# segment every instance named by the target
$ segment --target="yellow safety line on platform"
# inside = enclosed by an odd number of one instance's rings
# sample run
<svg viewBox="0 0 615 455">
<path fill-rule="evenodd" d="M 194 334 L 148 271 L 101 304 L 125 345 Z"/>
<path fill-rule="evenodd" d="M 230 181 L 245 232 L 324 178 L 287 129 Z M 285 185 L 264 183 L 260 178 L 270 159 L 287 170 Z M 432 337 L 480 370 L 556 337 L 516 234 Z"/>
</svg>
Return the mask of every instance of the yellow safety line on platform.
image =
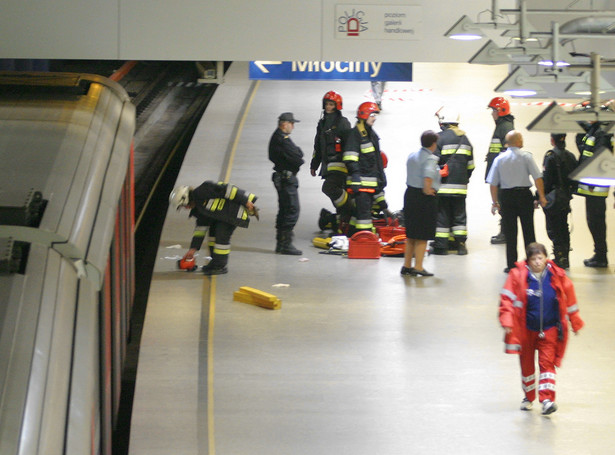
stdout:
<svg viewBox="0 0 615 455">
<path fill-rule="evenodd" d="M 208 455 L 215 455 L 214 412 L 214 337 L 215 315 L 216 276 L 210 276 L 210 281 L 204 276 L 203 293 L 202 291 L 203 306 L 205 309 L 207 291 L 209 290 L 208 308 L 209 308 L 207 345 L 207 409 L 208 441 Z M 228 183 L 233 165 L 235 154 L 243 129 L 248 114 L 253 100 L 260 84 L 260 79 L 254 85 L 237 130 L 230 153 L 224 181 Z"/>
<path fill-rule="evenodd" d="M 227 169 L 224 180 L 224 182 L 228 183 L 232 169 L 236 150 L 242 133 L 242 131 L 252 103 L 261 81 L 257 80 L 254 86 L 251 94 L 245 108 L 244 112 L 237 130 L 229 158 Z"/>
<path fill-rule="evenodd" d="M 215 311 L 216 279 L 213 275 L 209 281 L 204 276 L 203 293 L 203 300 L 205 300 L 205 296 L 207 292 L 207 286 L 209 289 L 209 300 L 208 304 L 209 311 L 208 326 L 207 349 L 207 393 L 208 437 L 208 455 L 215 455 L 214 410 L 214 364 L 213 360 L 214 348 L 214 342 Z"/>
</svg>

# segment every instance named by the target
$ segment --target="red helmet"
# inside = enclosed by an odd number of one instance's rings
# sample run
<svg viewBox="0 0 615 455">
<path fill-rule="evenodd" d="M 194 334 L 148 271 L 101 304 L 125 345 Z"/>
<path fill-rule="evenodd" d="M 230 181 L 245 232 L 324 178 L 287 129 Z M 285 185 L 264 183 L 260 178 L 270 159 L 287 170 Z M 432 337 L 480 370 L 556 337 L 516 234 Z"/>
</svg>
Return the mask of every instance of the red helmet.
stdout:
<svg viewBox="0 0 615 455">
<path fill-rule="evenodd" d="M 387 155 L 384 152 L 380 151 L 383 165 L 383 168 L 386 168 L 388 164 L 388 159 Z"/>
<path fill-rule="evenodd" d="M 497 110 L 498 116 L 502 117 L 510 114 L 510 104 L 505 98 L 501 97 L 494 97 L 488 105 L 488 107 Z"/>
<path fill-rule="evenodd" d="M 357 114 L 357 118 L 365 120 L 373 113 L 378 114 L 381 112 L 377 104 L 373 102 L 364 102 L 358 107 Z"/>
<path fill-rule="evenodd" d="M 336 106 L 336 109 L 341 111 L 342 109 L 342 96 L 334 91 L 329 91 L 324 95 L 322 105 L 323 103 L 323 108 L 324 110 L 326 100 L 327 101 L 331 101 L 335 102 Z"/>
</svg>

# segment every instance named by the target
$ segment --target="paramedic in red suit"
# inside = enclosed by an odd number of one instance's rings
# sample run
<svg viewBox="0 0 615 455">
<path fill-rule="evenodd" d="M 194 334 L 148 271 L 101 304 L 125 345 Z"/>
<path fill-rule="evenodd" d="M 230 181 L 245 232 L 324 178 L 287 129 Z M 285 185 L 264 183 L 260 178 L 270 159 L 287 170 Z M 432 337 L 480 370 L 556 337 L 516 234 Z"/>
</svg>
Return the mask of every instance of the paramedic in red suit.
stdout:
<svg viewBox="0 0 615 455">
<path fill-rule="evenodd" d="M 525 395 L 521 404 L 521 410 L 530 410 L 536 397 L 535 351 L 538 352 L 539 375 L 538 380 L 538 398 L 542 405 L 542 415 L 548 415 L 556 411 L 555 397 L 556 369 L 560 367 L 568 339 L 569 322 L 575 334 L 585 325 L 580 316 L 573 285 L 563 270 L 548 258 L 545 246 L 538 243 L 531 243 L 527 248 L 527 261 L 518 262 L 511 270 L 500 296 L 499 318 L 501 326 L 505 329 L 506 353 L 520 354 L 522 385 Z"/>
</svg>

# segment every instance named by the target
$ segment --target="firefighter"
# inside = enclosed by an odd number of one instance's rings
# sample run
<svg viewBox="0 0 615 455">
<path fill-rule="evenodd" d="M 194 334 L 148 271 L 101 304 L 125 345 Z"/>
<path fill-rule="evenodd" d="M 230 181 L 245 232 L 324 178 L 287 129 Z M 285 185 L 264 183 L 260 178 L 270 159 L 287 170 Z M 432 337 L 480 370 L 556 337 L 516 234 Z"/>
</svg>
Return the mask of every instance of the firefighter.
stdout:
<svg viewBox="0 0 615 455">
<path fill-rule="evenodd" d="M 343 161 L 346 165 L 348 172 L 347 185 L 348 191 L 352 193 L 355 205 L 354 212 L 350 222 L 349 235 L 362 230 L 373 231 L 372 212 L 373 205 L 377 204 L 384 212 L 388 207 L 383 194 L 386 181 L 383 163 L 379 145 L 379 137 L 372 128 L 380 111 L 375 102 L 364 102 L 357 108 L 357 124 L 350 131 L 344 147 Z"/>
<path fill-rule="evenodd" d="M 494 160 L 502 151 L 506 149 L 505 137 L 510 131 L 514 129 L 514 117 L 511 113 L 509 101 L 502 97 L 495 97 L 489 102 L 488 106 L 492 111 L 492 116 L 495 122 L 495 127 L 488 152 L 485 159 L 486 163 L 485 182 Z M 500 218 L 500 230 L 498 234 L 491 237 L 491 244 L 506 244 L 506 239 L 502 229 L 502 223 Z"/>
<path fill-rule="evenodd" d="M 332 202 L 336 210 L 336 215 L 333 219 L 331 225 L 347 225 L 351 215 L 351 201 L 349 195 L 346 191 L 346 179 L 348 171 L 343 161 L 343 149 L 342 143 L 351 128 L 350 123 L 347 118 L 342 115 L 342 97 L 334 91 L 329 91 L 324 96 L 322 100 L 323 111 L 317 127 L 314 143 L 314 150 L 310 166 L 311 175 L 316 176 L 320 167 L 319 175 L 324 179 L 322 191 Z"/>
<path fill-rule="evenodd" d="M 466 134 L 459 127 L 459 113 L 442 108 L 436 113 L 441 130 L 438 139 L 435 154 L 439 160 L 438 164 L 443 171 L 442 182 L 437 194 L 438 200 L 438 209 L 436 233 L 432 253 L 439 255 L 448 255 L 450 237 L 454 238 L 454 243 L 451 249 L 456 249 L 458 255 L 466 255 L 467 224 L 466 201 L 469 180 L 475 167 L 473 159 L 473 148 Z"/>
<path fill-rule="evenodd" d="M 606 232 L 606 199 L 608 195 L 609 187 L 583 184 L 579 182 L 575 194 L 585 197 L 586 215 L 586 220 L 594 242 L 594 255 L 590 258 L 584 260 L 584 265 L 588 267 L 601 268 L 608 267 Z M 587 133 L 580 133 L 577 138 L 577 144 L 580 153 L 579 166 L 594 156 L 594 152 L 604 147 L 608 148 L 612 153 L 613 149 L 613 134 L 607 134 L 608 125 L 601 122 L 593 121 L 582 124 Z M 581 108 L 592 109 L 591 105 L 587 104 Z M 602 106 L 602 110 L 609 110 L 608 106 Z"/>
<path fill-rule="evenodd" d="M 300 209 L 298 189 L 299 184 L 297 176 L 300 166 L 304 163 L 302 150 L 293 142 L 290 136 L 295 124 L 299 122 L 290 111 L 280 114 L 278 121 L 278 126 L 272 135 L 269 143 L 268 154 L 269 158 L 274 164 L 273 182 L 278 194 L 278 211 L 275 224 L 276 232 L 276 246 L 275 250 L 276 254 L 295 255 L 301 255 L 302 251 L 296 248 L 292 243 L 294 226 L 298 220 Z"/>
<path fill-rule="evenodd" d="M 258 218 L 258 210 L 254 204 L 258 197 L 231 184 L 206 181 L 196 188 L 184 185 L 176 187 L 170 195 L 169 200 L 171 206 L 177 210 L 182 208 L 190 210 L 189 217 L 196 217 L 196 225 L 188 252 L 183 257 L 180 263 L 193 263 L 195 253 L 199 250 L 209 231 L 209 239 L 208 244 L 212 260 L 201 269 L 205 275 L 213 275 L 226 274 L 228 259 L 231 250 L 230 239 L 237 226 L 247 228 L 249 224 L 249 216 L 254 215 Z"/>
</svg>

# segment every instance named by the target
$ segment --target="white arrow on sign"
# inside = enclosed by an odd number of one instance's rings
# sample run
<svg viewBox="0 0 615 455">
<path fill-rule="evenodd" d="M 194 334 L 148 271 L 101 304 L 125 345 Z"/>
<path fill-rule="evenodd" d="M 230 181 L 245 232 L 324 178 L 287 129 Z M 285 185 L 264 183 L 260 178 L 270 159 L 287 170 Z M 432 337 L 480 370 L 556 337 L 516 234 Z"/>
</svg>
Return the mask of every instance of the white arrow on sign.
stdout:
<svg viewBox="0 0 615 455">
<path fill-rule="evenodd" d="M 264 66 L 267 65 L 278 65 L 284 63 L 281 61 L 254 61 L 254 64 L 264 73 L 269 73 L 269 70 Z"/>
</svg>

